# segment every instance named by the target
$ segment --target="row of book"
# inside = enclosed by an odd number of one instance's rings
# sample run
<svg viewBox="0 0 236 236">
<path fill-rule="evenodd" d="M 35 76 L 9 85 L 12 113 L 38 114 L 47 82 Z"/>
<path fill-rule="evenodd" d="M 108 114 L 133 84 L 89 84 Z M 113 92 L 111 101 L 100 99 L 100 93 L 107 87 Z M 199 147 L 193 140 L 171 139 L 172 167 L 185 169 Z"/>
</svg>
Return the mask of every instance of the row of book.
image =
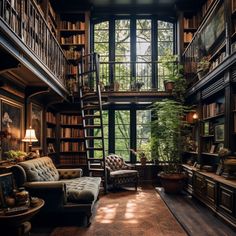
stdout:
<svg viewBox="0 0 236 236">
<path fill-rule="evenodd" d="M 64 50 L 64 53 L 67 59 L 79 59 L 81 56 L 81 51 L 69 50 Z"/>
<path fill-rule="evenodd" d="M 221 53 L 216 59 L 212 61 L 210 68 L 210 71 L 214 69 L 216 67 L 224 60 L 226 56 L 226 52 L 225 51 Z"/>
<path fill-rule="evenodd" d="M 75 142 L 61 141 L 60 146 L 60 151 L 63 152 L 75 152 L 84 151 L 84 144 L 82 143 Z"/>
<path fill-rule="evenodd" d="M 61 42 L 62 46 L 64 44 L 85 44 L 85 35 L 84 35 L 76 34 L 78 35 L 74 35 L 67 37 L 61 37 Z"/>
<path fill-rule="evenodd" d="M 61 128 L 61 138 L 74 138 L 83 137 L 83 130 L 81 129 L 75 128 L 71 128 L 65 127 L 67 128 Z"/>
<path fill-rule="evenodd" d="M 61 114 L 60 116 L 60 120 L 61 124 L 72 125 L 78 125 L 82 124 L 82 120 L 81 116 L 77 115 L 73 115 Z"/>
<path fill-rule="evenodd" d="M 196 15 L 194 15 L 190 18 L 188 18 L 184 17 L 183 21 L 183 25 L 185 29 L 192 28 L 197 28 L 199 23 L 198 18 Z"/>
<path fill-rule="evenodd" d="M 186 43 L 187 41 L 187 43 L 191 42 L 193 37 L 194 33 L 190 32 L 184 32 L 184 42 Z"/>
<path fill-rule="evenodd" d="M 46 132 L 46 137 L 51 138 L 55 138 L 55 132 L 54 128 L 47 127 Z"/>
<path fill-rule="evenodd" d="M 46 122 L 47 122 L 51 123 L 56 124 L 56 116 L 51 112 L 46 112 Z"/>
<path fill-rule="evenodd" d="M 214 102 L 215 103 L 208 104 L 204 104 L 203 107 L 203 119 L 216 116 L 217 115 L 224 113 L 224 103 L 220 103 Z"/>
<path fill-rule="evenodd" d="M 76 75 L 78 70 L 78 67 L 71 64 L 69 65 L 68 66 L 68 74 L 72 74 Z"/>
<path fill-rule="evenodd" d="M 61 21 L 60 24 L 61 29 L 72 30 L 85 30 L 85 22 L 79 21 L 74 22 L 68 21 Z"/>
<path fill-rule="evenodd" d="M 60 164 L 79 164 L 83 165 L 87 163 L 86 160 L 86 158 L 76 155 L 60 155 Z"/>
</svg>

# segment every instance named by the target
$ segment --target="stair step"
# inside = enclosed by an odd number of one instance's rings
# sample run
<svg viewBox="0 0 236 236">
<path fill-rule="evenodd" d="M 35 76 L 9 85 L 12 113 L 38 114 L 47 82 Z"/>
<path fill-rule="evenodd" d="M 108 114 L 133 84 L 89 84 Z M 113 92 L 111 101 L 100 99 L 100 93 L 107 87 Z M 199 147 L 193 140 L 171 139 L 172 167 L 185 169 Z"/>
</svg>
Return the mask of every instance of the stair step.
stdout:
<svg viewBox="0 0 236 236">
<path fill-rule="evenodd" d="M 95 92 L 90 92 L 86 93 L 81 97 L 82 99 L 91 98 L 98 97 L 98 94 Z"/>
<path fill-rule="evenodd" d="M 95 118 L 93 119 L 97 118 L 101 118 L 101 116 L 99 115 L 85 115 L 81 118 L 85 120 L 86 119 L 92 119 Z"/>
</svg>

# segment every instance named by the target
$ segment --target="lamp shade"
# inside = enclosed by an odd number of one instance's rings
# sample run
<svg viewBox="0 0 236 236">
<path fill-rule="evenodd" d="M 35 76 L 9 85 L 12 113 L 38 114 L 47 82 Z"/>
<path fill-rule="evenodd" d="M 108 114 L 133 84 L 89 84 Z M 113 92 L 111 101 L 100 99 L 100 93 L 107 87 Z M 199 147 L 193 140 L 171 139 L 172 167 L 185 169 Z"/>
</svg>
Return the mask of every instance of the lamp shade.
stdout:
<svg viewBox="0 0 236 236">
<path fill-rule="evenodd" d="M 37 142 L 38 140 L 36 137 L 35 130 L 31 128 L 27 129 L 26 130 L 26 131 L 24 139 L 21 140 L 24 142 L 31 142 L 29 143 L 33 142 Z"/>
</svg>

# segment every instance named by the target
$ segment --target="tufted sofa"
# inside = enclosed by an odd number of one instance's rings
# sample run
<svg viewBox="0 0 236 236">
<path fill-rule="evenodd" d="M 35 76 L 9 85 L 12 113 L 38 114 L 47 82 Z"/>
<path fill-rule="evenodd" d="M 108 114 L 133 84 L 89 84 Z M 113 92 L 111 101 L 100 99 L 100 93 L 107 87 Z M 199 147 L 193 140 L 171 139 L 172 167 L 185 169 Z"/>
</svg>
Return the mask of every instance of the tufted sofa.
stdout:
<svg viewBox="0 0 236 236">
<path fill-rule="evenodd" d="M 125 162 L 122 157 L 119 156 L 114 154 L 112 154 L 106 157 L 106 163 L 107 173 L 108 183 L 113 185 L 114 188 L 127 184 L 131 184 L 131 183 L 135 185 L 135 189 L 137 190 L 138 178 L 138 174 L 137 170 L 134 170 L 134 166 L 126 163 Z"/>
<path fill-rule="evenodd" d="M 32 196 L 36 196 L 45 199 L 45 204 L 44 211 L 49 212 L 70 212 L 74 213 L 79 212 L 83 212 L 87 217 L 87 224 L 89 225 L 90 215 L 91 217 L 94 204 L 98 198 L 99 190 L 101 181 L 101 177 L 90 177 L 82 176 L 82 169 L 57 169 L 49 157 L 43 157 L 35 159 L 21 162 L 11 168 L 14 175 L 17 186 L 25 186 L 29 191 Z"/>
</svg>

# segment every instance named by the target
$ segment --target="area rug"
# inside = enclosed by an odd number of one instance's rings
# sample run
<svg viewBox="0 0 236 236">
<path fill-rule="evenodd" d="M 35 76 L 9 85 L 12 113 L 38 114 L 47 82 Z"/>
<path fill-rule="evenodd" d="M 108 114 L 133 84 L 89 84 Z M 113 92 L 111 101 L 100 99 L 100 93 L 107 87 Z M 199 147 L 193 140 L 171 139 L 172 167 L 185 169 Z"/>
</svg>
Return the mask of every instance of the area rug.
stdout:
<svg viewBox="0 0 236 236">
<path fill-rule="evenodd" d="M 95 216 L 92 220 L 92 223 L 90 227 L 86 228 L 71 226 L 54 228 L 49 235 L 52 236 L 185 236 L 187 235 L 183 229 L 173 216 L 154 188 L 138 188 L 137 192 L 133 190 L 123 190 L 118 192 L 110 193 L 101 197 L 97 205 Z"/>
</svg>

